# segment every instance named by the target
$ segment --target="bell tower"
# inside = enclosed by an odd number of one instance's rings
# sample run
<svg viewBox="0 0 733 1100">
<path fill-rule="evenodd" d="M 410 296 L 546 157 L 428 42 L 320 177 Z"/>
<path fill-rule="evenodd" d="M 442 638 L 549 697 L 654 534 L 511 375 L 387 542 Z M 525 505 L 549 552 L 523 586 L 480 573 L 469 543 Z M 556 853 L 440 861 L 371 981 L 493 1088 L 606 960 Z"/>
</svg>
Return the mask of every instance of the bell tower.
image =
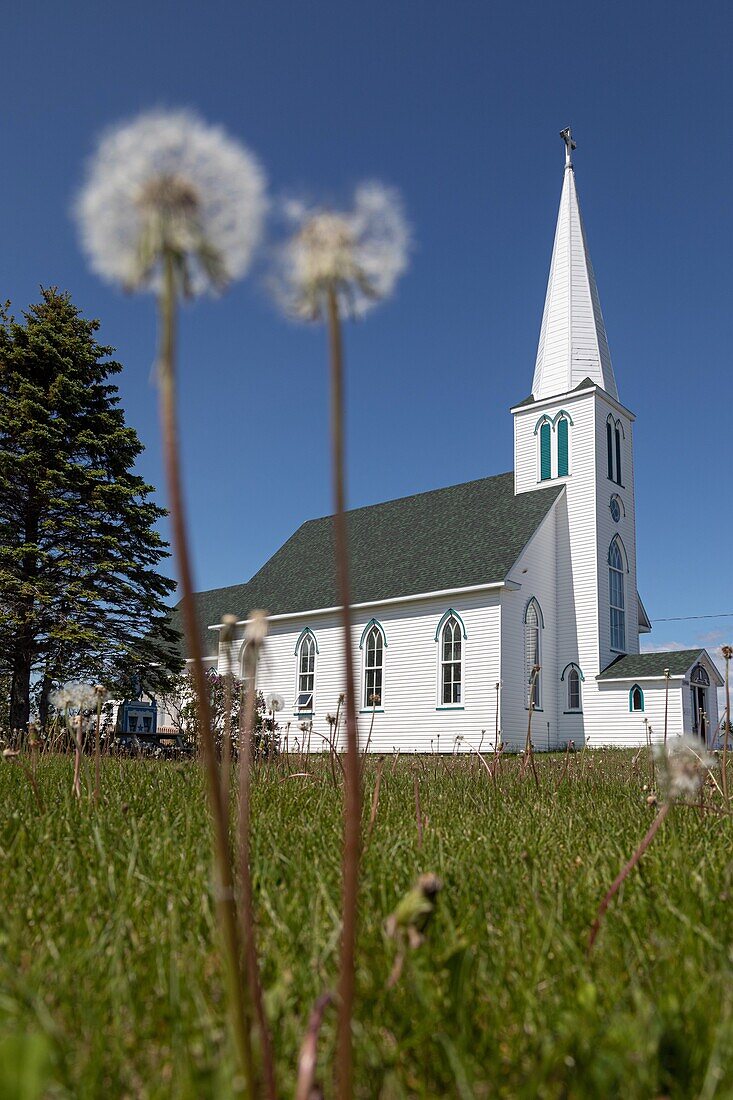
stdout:
<svg viewBox="0 0 733 1100">
<path fill-rule="evenodd" d="M 560 133 L 565 145 L 564 175 L 532 385 L 531 395 L 512 409 L 515 427 L 514 440 L 515 493 L 525 493 L 561 483 L 566 489 L 557 506 L 557 604 L 554 625 L 559 668 L 576 664 L 583 676 L 584 709 L 590 710 L 596 697 L 595 678 L 618 654 L 639 652 L 639 619 L 647 625 L 637 597 L 634 483 L 632 434 L 633 414 L 620 403 L 595 277 L 577 195 L 573 154 L 576 147 L 569 127 Z"/>
</svg>

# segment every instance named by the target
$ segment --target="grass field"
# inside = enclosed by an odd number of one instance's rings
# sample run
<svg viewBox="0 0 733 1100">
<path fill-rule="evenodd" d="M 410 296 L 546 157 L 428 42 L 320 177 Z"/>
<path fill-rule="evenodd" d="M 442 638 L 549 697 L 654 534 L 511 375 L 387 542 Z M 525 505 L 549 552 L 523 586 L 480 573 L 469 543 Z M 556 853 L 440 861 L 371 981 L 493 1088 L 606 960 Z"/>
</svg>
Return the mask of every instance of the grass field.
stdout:
<svg viewBox="0 0 733 1100">
<path fill-rule="evenodd" d="M 610 909 L 591 960 L 585 955 L 588 930 L 604 893 L 654 816 L 642 785 L 650 781 L 647 756 L 633 765 L 631 753 L 602 751 L 575 757 L 561 786 L 562 757 L 539 760 L 540 788 L 518 778 L 518 761 L 506 760 L 496 788 L 474 757 L 385 761 L 375 828 L 364 858 L 356 1046 L 360 1096 L 712 1097 L 733 1095 L 733 824 L 725 817 L 677 806 Z M 212 902 L 209 837 L 201 774 L 195 763 L 105 761 L 101 806 L 71 799 L 71 760 L 54 757 L 38 764 L 41 811 L 17 762 L 0 766 L 0 1097 L 235 1097 Z M 256 771 L 254 796 L 254 874 L 262 965 L 282 1096 L 293 1095 L 297 1053 L 314 999 L 335 984 L 339 930 L 340 800 L 327 759 L 309 762 L 316 779 L 288 778 L 284 760 Z M 426 944 L 408 956 L 397 987 L 385 989 L 396 951 L 382 923 L 421 871 L 435 871 L 444 882 Z M 321 1033 L 319 1076 L 329 1096 L 335 1017 L 330 1010 Z M 413 784 L 417 773 L 424 819 L 423 849 L 419 849 Z M 365 776 L 365 824 L 378 765 L 370 759 Z"/>
</svg>

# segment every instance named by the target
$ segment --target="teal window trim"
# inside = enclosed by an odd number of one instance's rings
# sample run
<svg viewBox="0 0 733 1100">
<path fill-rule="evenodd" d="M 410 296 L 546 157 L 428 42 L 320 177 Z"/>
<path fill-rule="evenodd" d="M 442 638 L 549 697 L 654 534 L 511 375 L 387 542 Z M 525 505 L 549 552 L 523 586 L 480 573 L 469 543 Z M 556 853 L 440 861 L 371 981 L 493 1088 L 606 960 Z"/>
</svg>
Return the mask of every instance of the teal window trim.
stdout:
<svg viewBox="0 0 733 1100">
<path fill-rule="evenodd" d="M 607 418 L 606 427 L 607 455 L 607 475 L 609 480 L 615 481 L 614 474 L 613 443 L 613 423 L 611 415 Z"/>
<path fill-rule="evenodd" d="M 572 427 L 574 422 L 573 422 L 572 418 L 568 412 L 564 409 L 560 409 L 556 414 L 552 422 L 554 427 L 558 422 L 561 418 L 565 418 Z"/>
<path fill-rule="evenodd" d="M 375 618 L 371 618 L 364 628 L 361 637 L 359 645 L 359 649 L 362 650 L 368 635 L 372 627 L 376 627 L 381 634 L 384 648 L 388 647 L 385 630 L 380 622 Z"/>
<path fill-rule="evenodd" d="M 569 420 L 565 417 L 561 417 L 557 422 L 557 477 L 567 477 L 569 473 Z"/>
<path fill-rule="evenodd" d="M 301 644 L 306 636 L 310 636 L 313 640 L 315 648 L 315 653 L 319 655 L 319 649 L 317 639 L 313 631 L 310 627 L 306 627 L 301 632 L 298 638 L 294 651 L 295 655 L 298 655 Z"/>
<path fill-rule="evenodd" d="M 536 424 L 534 429 L 534 433 L 535 437 L 539 433 L 542 426 L 546 424 L 552 427 L 552 421 L 547 414 L 543 414 L 539 419 Z"/>
<path fill-rule="evenodd" d="M 617 484 L 622 485 L 621 454 L 621 437 L 622 429 L 620 421 L 616 421 L 614 433 L 615 441 L 615 452 L 616 476 L 615 480 Z"/>
<path fill-rule="evenodd" d="M 629 692 L 629 711 L 632 713 L 643 713 L 645 709 L 644 693 L 642 688 L 638 684 L 634 684 Z M 634 693 L 638 691 L 640 697 L 641 707 L 636 709 L 633 705 L 633 701 Z"/>
<path fill-rule="evenodd" d="M 449 704 L 442 705 L 436 706 L 435 711 L 465 711 L 465 706 L 461 705 Z"/>
<path fill-rule="evenodd" d="M 438 642 L 443 627 L 451 616 L 455 618 L 461 627 L 463 639 L 467 640 L 467 634 L 464 622 L 459 613 L 454 608 L 449 608 L 443 615 L 440 620 L 436 629 L 434 641 Z"/>
<path fill-rule="evenodd" d="M 549 421 L 547 421 L 541 425 L 540 432 L 540 481 L 550 480 L 552 476 L 551 469 L 551 427 Z"/>
<path fill-rule="evenodd" d="M 297 711 L 297 710 L 293 712 L 293 717 L 305 719 L 311 719 L 314 715 L 314 711 Z"/>
<path fill-rule="evenodd" d="M 579 665 L 575 662 L 569 662 L 565 667 L 562 673 L 561 677 L 561 681 L 564 681 L 566 673 L 572 668 L 576 669 L 580 676 L 581 682 L 585 681 L 584 675 Z"/>
<path fill-rule="evenodd" d="M 361 708 L 358 713 L 364 715 L 379 714 L 384 714 L 384 708 Z"/>
</svg>

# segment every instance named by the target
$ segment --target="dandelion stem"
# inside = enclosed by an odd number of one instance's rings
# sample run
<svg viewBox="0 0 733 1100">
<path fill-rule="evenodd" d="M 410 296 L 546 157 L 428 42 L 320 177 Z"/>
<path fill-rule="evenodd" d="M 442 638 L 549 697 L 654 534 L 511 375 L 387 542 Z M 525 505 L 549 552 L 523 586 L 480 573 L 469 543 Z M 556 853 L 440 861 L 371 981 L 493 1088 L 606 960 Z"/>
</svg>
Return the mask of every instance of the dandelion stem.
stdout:
<svg viewBox="0 0 733 1100">
<path fill-rule="evenodd" d="M 341 605 L 345 679 L 346 749 L 343 853 L 342 862 L 342 929 L 339 986 L 339 1008 L 336 1065 L 337 1096 L 345 1100 L 353 1095 L 353 1060 L 352 1019 L 355 991 L 355 960 L 360 850 L 361 796 L 354 685 L 347 538 L 345 510 L 343 351 L 338 302 L 335 288 L 332 284 L 327 291 L 327 309 L 329 336 L 331 384 L 331 426 L 334 504 L 334 542 L 339 600 Z"/>
<path fill-rule="evenodd" d="M 371 808 L 366 841 L 368 843 L 372 834 L 376 819 L 378 807 L 383 765 L 383 760 L 380 760 L 377 766 L 375 785 L 372 799 Z"/>
<path fill-rule="evenodd" d="M 721 774 L 722 786 L 726 809 L 730 811 L 730 802 L 727 778 L 727 765 L 731 724 L 730 685 L 729 672 L 730 660 L 733 655 L 733 648 L 727 645 L 722 647 L 722 653 L 725 660 L 725 727 Z"/>
<path fill-rule="evenodd" d="M 101 783 L 101 745 L 100 736 L 101 714 L 102 701 L 100 696 L 97 703 L 97 707 L 95 731 L 95 770 L 94 801 L 95 805 L 99 803 Z"/>
<path fill-rule="evenodd" d="M 419 793 L 419 783 L 417 774 L 413 774 L 413 779 L 415 806 L 416 819 L 418 843 L 418 850 L 421 850 L 423 845 L 423 826 L 420 802 Z"/>
<path fill-rule="evenodd" d="M 333 1000 L 333 996 L 329 991 L 319 997 L 311 1012 L 306 1033 L 301 1046 L 298 1061 L 298 1073 L 296 1089 L 296 1100 L 307 1100 L 315 1094 L 313 1089 L 317 1062 L 317 1047 L 319 1035 L 325 1012 Z"/>
<path fill-rule="evenodd" d="M 256 943 L 251 866 L 250 826 L 251 808 L 251 779 L 252 757 L 255 742 L 256 682 L 259 642 L 253 637 L 244 654 L 248 665 L 246 681 L 246 699 L 244 711 L 244 722 L 240 722 L 239 766 L 239 811 L 238 830 L 240 873 L 240 925 L 244 943 L 247 977 L 259 1029 L 266 1094 L 270 1100 L 274 1100 L 276 1093 L 274 1063 L 270 1033 L 264 1007 Z"/>
<path fill-rule="evenodd" d="M 221 754 L 220 776 L 222 800 L 227 818 L 229 820 L 230 806 L 232 739 L 233 680 L 231 671 L 227 669 L 224 678 L 224 699 L 223 736 Z"/>
<path fill-rule="evenodd" d="M 221 795 L 211 714 L 198 629 L 184 509 L 180 464 L 175 394 L 176 276 L 173 255 L 167 249 L 163 256 L 163 286 L 160 297 L 160 334 L 159 381 L 163 445 L 171 518 L 181 589 L 181 602 L 187 649 L 191 659 L 196 695 L 196 704 L 213 825 L 214 838 L 216 907 L 225 954 L 225 969 L 229 992 L 231 1018 L 237 1052 L 245 1082 L 245 1096 L 253 1097 L 253 1065 L 251 1041 L 251 1012 L 245 983 L 241 980 L 240 945 L 237 923 L 227 816 Z"/>
<path fill-rule="evenodd" d="M 667 801 L 662 804 L 649 829 L 634 853 L 621 870 L 599 906 L 598 912 L 590 931 L 588 943 L 588 954 L 592 950 L 606 912 L 612 900 L 629 874 L 637 864 L 650 845 L 670 810 L 671 802 Z"/>
<path fill-rule="evenodd" d="M 83 719 L 81 713 L 72 719 L 72 724 L 74 736 L 74 761 L 73 784 L 73 792 L 77 800 L 81 798 L 80 770 L 81 766 L 82 740 Z"/>
</svg>

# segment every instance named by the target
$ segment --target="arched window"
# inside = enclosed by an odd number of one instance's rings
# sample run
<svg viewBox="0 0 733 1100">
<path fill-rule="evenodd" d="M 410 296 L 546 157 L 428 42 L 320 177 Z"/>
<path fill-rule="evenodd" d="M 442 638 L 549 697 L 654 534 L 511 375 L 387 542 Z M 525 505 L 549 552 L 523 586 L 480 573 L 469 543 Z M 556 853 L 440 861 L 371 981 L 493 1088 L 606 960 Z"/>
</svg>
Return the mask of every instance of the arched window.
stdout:
<svg viewBox="0 0 733 1100">
<path fill-rule="evenodd" d="M 644 697 L 642 689 L 638 685 L 634 685 L 631 689 L 629 695 L 629 710 L 632 712 L 644 712 Z"/>
<path fill-rule="evenodd" d="M 446 621 L 441 631 L 440 670 L 440 697 L 441 705 L 462 704 L 462 667 L 463 663 L 462 642 L 462 628 L 458 619 L 452 613 Z"/>
<path fill-rule="evenodd" d="M 557 421 L 557 476 L 562 477 L 567 476 L 569 471 L 569 423 L 567 417 L 563 416 Z"/>
<path fill-rule="evenodd" d="M 382 702 L 383 680 L 383 634 L 376 622 L 368 630 L 364 644 L 364 692 L 363 707 L 371 709 L 380 706 Z"/>
<path fill-rule="evenodd" d="M 541 709 L 541 632 L 543 621 L 541 609 L 536 599 L 532 598 L 527 605 L 525 613 L 525 673 L 527 689 L 527 697 L 526 706 L 535 709 Z"/>
<path fill-rule="evenodd" d="M 617 484 L 622 485 L 621 445 L 621 428 L 620 421 L 616 421 L 614 432 L 615 438 L 615 479 Z"/>
<path fill-rule="evenodd" d="M 314 708 L 315 667 L 316 645 L 314 635 L 306 629 L 302 634 L 296 650 L 297 662 L 296 709 L 299 713 L 312 713 Z"/>
<path fill-rule="evenodd" d="M 625 561 L 621 550 L 619 538 L 615 537 L 611 543 L 608 556 L 609 572 L 610 624 L 610 639 L 611 649 L 620 652 L 626 652 L 625 639 L 625 596 L 624 587 Z"/>
<path fill-rule="evenodd" d="M 708 674 L 702 665 L 697 664 L 693 670 L 690 677 L 691 683 L 704 685 L 705 686 L 709 686 L 710 682 Z"/>
<path fill-rule="evenodd" d="M 613 425 L 612 418 L 609 416 L 607 420 L 606 430 L 607 438 L 607 459 L 608 479 L 614 481 L 613 430 Z"/>
<path fill-rule="evenodd" d="M 551 427 L 550 422 L 546 421 L 542 423 L 540 430 L 540 480 L 551 480 Z"/>
<path fill-rule="evenodd" d="M 570 663 L 566 667 L 561 677 L 566 683 L 567 695 L 567 711 L 581 711 L 581 682 L 584 678 L 582 673 L 578 666 L 574 663 Z"/>
</svg>

